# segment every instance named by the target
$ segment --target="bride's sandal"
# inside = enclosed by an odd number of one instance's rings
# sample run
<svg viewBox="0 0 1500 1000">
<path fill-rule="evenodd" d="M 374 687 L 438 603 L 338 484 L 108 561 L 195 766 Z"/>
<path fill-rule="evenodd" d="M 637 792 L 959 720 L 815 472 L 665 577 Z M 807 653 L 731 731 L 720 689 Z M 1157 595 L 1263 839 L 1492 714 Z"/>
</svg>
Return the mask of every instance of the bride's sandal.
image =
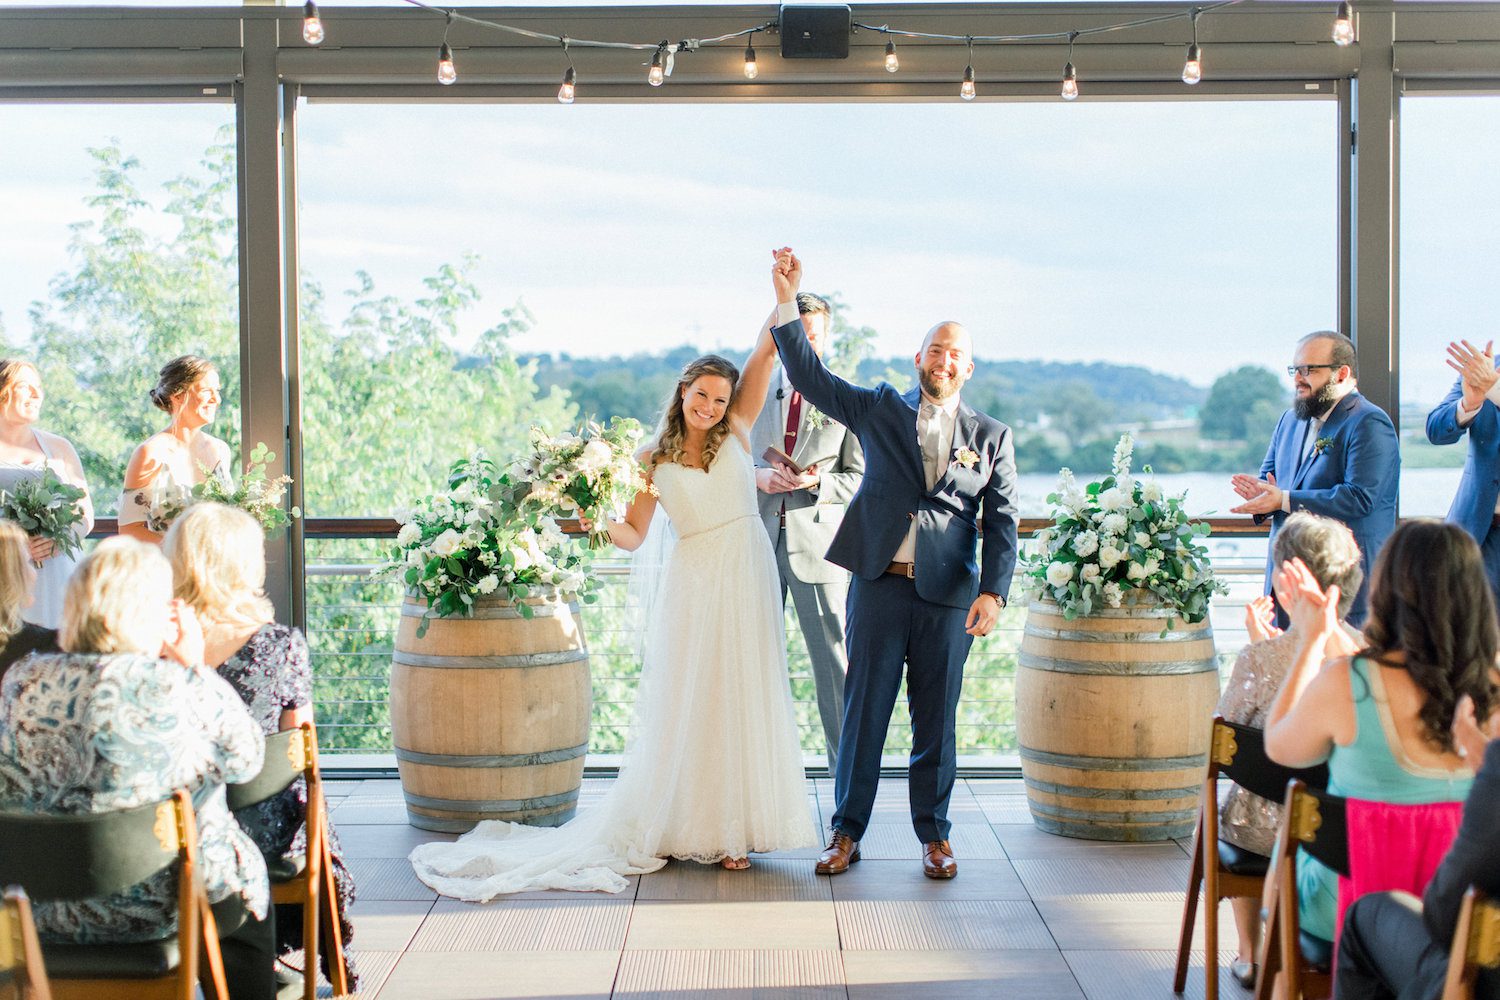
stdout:
<svg viewBox="0 0 1500 1000">
<path fill-rule="evenodd" d="M 733 858 L 729 857 L 721 858 L 719 865 L 726 870 L 736 871 L 748 869 L 751 865 L 748 857 Z"/>
</svg>

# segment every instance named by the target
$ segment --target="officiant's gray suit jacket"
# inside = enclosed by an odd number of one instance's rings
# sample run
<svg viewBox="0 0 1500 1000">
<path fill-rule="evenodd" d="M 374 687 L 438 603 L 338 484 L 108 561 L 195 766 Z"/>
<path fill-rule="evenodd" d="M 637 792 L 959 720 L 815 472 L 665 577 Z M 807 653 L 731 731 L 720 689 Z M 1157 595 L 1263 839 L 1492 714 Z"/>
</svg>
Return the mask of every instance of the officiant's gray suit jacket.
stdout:
<svg viewBox="0 0 1500 1000">
<path fill-rule="evenodd" d="M 825 557 L 848 504 L 863 480 L 864 454 L 856 436 L 824 414 L 813 417 L 814 407 L 804 400 L 798 437 L 791 458 L 802 468 L 817 464 L 820 479 L 817 491 L 799 490 L 782 494 L 757 493 L 760 512 L 774 546 L 778 536 L 781 505 L 785 500 L 787 553 L 791 571 L 803 583 L 847 583 L 848 571 L 827 561 Z M 779 370 L 773 377 L 765 404 L 751 432 L 752 455 L 758 468 L 770 465 L 761 457 L 768 445 L 783 449 L 785 429 L 782 400 L 775 398 L 779 387 L 785 383 Z"/>
</svg>

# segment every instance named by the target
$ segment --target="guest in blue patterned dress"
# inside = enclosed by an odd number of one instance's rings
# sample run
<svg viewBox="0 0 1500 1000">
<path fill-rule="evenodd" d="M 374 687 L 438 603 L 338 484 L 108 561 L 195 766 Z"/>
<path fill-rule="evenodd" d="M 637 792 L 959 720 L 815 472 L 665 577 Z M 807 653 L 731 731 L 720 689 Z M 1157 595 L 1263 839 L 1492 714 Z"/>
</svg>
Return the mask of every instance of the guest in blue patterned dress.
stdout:
<svg viewBox="0 0 1500 1000">
<path fill-rule="evenodd" d="M 32 600 L 36 573 L 29 551 L 29 539 L 23 530 L 12 522 L 0 519 L 0 678 L 12 664 L 33 652 L 57 652 L 57 632 L 23 620 L 23 612 Z"/>
<path fill-rule="evenodd" d="M 263 591 L 265 576 L 264 535 L 257 521 L 241 510 L 215 503 L 193 504 L 171 525 L 162 547 L 173 569 L 175 596 L 188 605 L 202 625 L 205 638 L 205 662 L 232 686 L 266 735 L 312 721 L 312 680 L 308 647 L 300 630 L 273 622 L 274 610 Z M 306 783 L 299 779 L 280 795 L 234 815 L 267 858 L 291 858 L 305 853 Z M 328 825 L 345 944 L 354 932 L 347 913 L 355 898 L 354 880 L 343 860 L 335 831 Z M 280 906 L 276 916 L 278 951 L 283 954 L 302 948 L 301 906 Z"/>
<path fill-rule="evenodd" d="M 260 771 L 264 737 L 234 690 L 203 663 L 203 635 L 190 609 L 172 599 L 170 567 L 155 547 L 119 537 L 102 542 L 76 569 L 65 594 L 60 654 L 31 656 L 8 670 L 0 687 L 0 807 L 56 814 L 102 813 L 158 801 L 185 787 L 195 796 L 203 879 L 219 923 L 232 1000 L 264 1000 L 275 995 L 268 881 L 263 857 L 227 810 L 223 784 L 248 780 Z M 175 932 L 176 875 L 168 870 L 112 897 L 35 906 L 37 926 L 45 938 L 80 943 L 149 941 Z"/>
</svg>

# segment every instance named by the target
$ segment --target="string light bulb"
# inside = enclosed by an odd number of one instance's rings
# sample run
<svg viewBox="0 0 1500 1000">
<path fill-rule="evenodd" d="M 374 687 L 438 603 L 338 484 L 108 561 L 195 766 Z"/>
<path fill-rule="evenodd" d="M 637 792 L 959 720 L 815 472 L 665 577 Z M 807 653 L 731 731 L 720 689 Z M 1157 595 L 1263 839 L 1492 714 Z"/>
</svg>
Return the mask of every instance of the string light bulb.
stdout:
<svg viewBox="0 0 1500 1000">
<path fill-rule="evenodd" d="M 973 67 L 973 36 L 967 36 L 966 41 L 968 49 L 968 62 L 964 71 L 960 92 L 961 99 L 968 101 L 974 100 L 976 96 L 975 74 Z"/>
<path fill-rule="evenodd" d="M 755 51 L 753 47 L 753 36 L 754 32 L 751 32 L 745 52 L 744 61 L 744 75 L 747 80 L 753 80 L 757 78 L 758 74 L 758 69 Z"/>
<path fill-rule="evenodd" d="M 1077 32 L 1070 32 L 1069 39 L 1068 59 L 1064 70 L 1061 91 L 1061 97 L 1067 101 L 1074 101 L 1079 96 L 1079 92 L 1076 69 L 1072 59 L 1074 42 L 1076 41 Z"/>
<path fill-rule="evenodd" d="M 438 82 L 443 85 L 453 85 L 457 79 L 456 67 L 454 63 L 452 52 L 449 45 L 446 41 L 441 44 L 437 72 Z"/>
<path fill-rule="evenodd" d="M 559 89 L 557 96 L 559 103 L 567 105 L 574 103 L 576 92 L 576 73 L 574 67 L 569 66 L 565 72 L 562 83 Z"/>
<path fill-rule="evenodd" d="M 884 64 L 885 70 L 889 73 L 896 73 L 899 68 L 899 62 L 895 45 L 894 40 L 888 40 L 885 50 Z"/>
<path fill-rule="evenodd" d="M 664 71 L 662 49 L 658 47 L 652 58 L 648 75 L 648 83 L 653 87 L 659 87 L 663 85 L 664 79 Z"/>
<path fill-rule="evenodd" d="M 1190 12 L 1192 31 L 1192 40 L 1188 49 L 1182 75 L 1183 82 L 1188 85 L 1196 85 L 1202 81 L 1202 67 L 1201 50 L 1198 43 L 1197 28 L 1197 22 L 1200 11 L 1197 7 Z"/>
<path fill-rule="evenodd" d="M 1352 5 L 1350 0 L 1340 0 L 1332 31 L 1332 39 L 1337 46 L 1346 47 L 1353 43 L 1355 39 Z"/>
<path fill-rule="evenodd" d="M 325 39 L 325 31 L 321 21 L 316 3 L 312 0 L 307 0 L 304 6 L 304 17 L 302 31 L 304 41 L 310 45 L 320 45 Z"/>
</svg>

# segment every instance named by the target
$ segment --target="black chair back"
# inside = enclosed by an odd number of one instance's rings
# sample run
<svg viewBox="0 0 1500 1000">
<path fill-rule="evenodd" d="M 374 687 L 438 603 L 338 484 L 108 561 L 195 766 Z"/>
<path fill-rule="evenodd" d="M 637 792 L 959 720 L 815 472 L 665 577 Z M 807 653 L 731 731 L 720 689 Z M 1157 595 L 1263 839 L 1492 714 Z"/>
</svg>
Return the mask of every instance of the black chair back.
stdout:
<svg viewBox="0 0 1500 1000">
<path fill-rule="evenodd" d="M 1294 785 L 1289 787 L 1288 806 L 1294 812 L 1290 819 L 1292 832 L 1298 846 L 1336 873 L 1348 877 L 1349 863 L 1346 799 L 1323 790 Z"/>
<path fill-rule="evenodd" d="M 162 801 L 109 813 L 57 815 L 0 811 L 0 884 L 21 884 L 33 901 L 71 901 L 110 895 L 136 885 L 177 861 L 183 833 L 173 797 Z"/>
<path fill-rule="evenodd" d="M 1269 759 L 1264 749 L 1264 730 L 1216 718 L 1214 754 L 1219 766 L 1219 773 L 1254 794 L 1276 803 L 1284 800 L 1288 783 L 1295 778 L 1311 788 L 1326 788 L 1329 771 L 1326 763 L 1303 769 L 1285 767 Z M 1229 731 L 1227 739 L 1223 730 Z"/>
<path fill-rule="evenodd" d="M 238 810 L 255 805 L 280 793 L 287 788 L 299 777 L 303 776 L 308 762 L 304 731 L 300 728 L 277 732 L 266 737 L 264 760 L 261 771 L 246 783 L 227 785 L 227 799 L 230 810 Z"/>
</svg>

